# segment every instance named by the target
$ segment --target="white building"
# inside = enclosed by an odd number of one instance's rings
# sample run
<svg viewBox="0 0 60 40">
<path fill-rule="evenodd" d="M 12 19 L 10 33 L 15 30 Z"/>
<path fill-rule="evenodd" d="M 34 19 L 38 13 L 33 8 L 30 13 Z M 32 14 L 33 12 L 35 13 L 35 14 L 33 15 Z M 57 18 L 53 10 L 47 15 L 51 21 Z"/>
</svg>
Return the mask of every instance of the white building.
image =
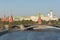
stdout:
<svg viewBox="0 0 60 40">
<path fill-rule="evenodd" d="M 29 17 L 22 17 L 15 19 L 15 21 L 19 21 L 26 20 L 31 20 L 36 22 L 37 20 L 38 22 L 38 16 L 31 16 Z M 41 19 L 46 21 L 53 20 L 58 20 L 58 18 L 57 17 L 53 17 L 51 18 L 47 16 L 42 16 Z"/>
<path fill-rule="evenodd" d="M 30 18 L 31 20 L 36 22 L 38 20 L 38 16 L 30 16 Z"/>
<path fill-rule="evenodd" d="M 53 16 L 53 13 L 51 9 L 47 16 L 41 15 L 40 15 L 42 20 L 48 21 L 51 20 L 58 20 L 58 18 Z M 36 22 L 37 20 L 38 22 L 38 16 L 31 16 L 27 17 L 23 16 L 25 17 L 16 17 L 19 19 L 14 19 L 18 21 L 18 20 L 22 21 L 23 20 L 31 20 Z"/>
</svg>

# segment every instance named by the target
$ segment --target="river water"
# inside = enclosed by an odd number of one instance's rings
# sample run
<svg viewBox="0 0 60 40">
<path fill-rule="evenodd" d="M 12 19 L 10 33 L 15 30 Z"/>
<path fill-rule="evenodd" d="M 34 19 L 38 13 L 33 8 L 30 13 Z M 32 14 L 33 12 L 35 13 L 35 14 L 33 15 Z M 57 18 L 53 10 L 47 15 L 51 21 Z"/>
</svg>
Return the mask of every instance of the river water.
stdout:
<svg viewBox="0 0 60 40">
<path fill-rule="evenodd" d="M 60 31 L 59 31 L 55 29 L 52 30 L 51 28 L 51 31 L 20 31 L 7 33 L 1 36 L 0 35 L 0 40 L 60 40 Z M 47 28 L 47 30 L 48 30 L 48 29 Z"/>
</svg>

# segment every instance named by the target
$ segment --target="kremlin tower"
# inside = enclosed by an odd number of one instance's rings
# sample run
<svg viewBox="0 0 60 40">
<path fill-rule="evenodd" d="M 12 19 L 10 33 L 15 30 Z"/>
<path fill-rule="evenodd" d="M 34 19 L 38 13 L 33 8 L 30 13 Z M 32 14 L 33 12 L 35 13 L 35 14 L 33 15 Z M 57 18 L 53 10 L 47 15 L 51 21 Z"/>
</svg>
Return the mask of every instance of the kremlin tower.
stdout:
<svg viewBox="0 0 60 40">
<path fill-rule="evenodd" d="M 13 22 L 13 16 L 11 15 L 12 16 L 6 17 L 5 15 L 4 13 L 4 15 L 1 19 L 2 22 Z M 5 13 L 5 11 L 3 12 Z M 11 13 L 12 14 L 12 10 Z"/>
<path fill-rule="evenodd" d="M 42 24 L 42 20 L 40 15 L 39 13 L 38 20 L 38 24 L 41 25 Z"/>
<path fill-rule="evenodd" d="M 7 19 L 5 15 L 1 18 L 2 23 L 3 21 L 4 23 Z"/>
<path fill-rule="evenodd" d="M 13 16 L 8 17 L 4 16 L 1 18 L 2 23 L 3 22 L 13 22 Z"/>
<path fill-rule="evenodd" d="M 10 16 L 8 19 L 9 22 L 13 22 L 13 16 Z"/>
</svg>

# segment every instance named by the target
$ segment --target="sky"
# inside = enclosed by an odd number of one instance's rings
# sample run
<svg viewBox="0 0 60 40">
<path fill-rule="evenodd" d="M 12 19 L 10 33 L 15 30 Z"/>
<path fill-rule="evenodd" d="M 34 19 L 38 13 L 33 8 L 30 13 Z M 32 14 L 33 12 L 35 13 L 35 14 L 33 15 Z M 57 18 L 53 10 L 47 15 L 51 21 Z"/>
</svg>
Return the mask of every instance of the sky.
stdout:
<svg viewBox="0 0 60 40">
<path fill-rule="evenodd" d="M 60 0 L 0 0 L 0 17 L 4 16 L 2 15 L 11 16 L 9 15 L 18 16 L 28 16 L 37 15 L 38 13 L 42 13 L 43 15 L 47 15 L 50 10 L 53 10 L 53 15 L 55 15 L 59 17 L 60 17 Z"/>
</svg>

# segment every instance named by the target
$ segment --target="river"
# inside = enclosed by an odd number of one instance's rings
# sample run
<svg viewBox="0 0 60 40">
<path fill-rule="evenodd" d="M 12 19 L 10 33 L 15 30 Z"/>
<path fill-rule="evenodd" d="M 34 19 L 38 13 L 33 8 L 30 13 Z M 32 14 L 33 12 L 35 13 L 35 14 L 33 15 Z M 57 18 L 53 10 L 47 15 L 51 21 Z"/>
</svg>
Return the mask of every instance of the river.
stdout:
<svg viewBox="0 0 60 40">
<path fill-rule="evenodd" d="M 52 29 L 54 30 L 50 29 L 52 31 L 23 31 L 11 32 L 5 34 L 1 36 L 0 35 L 0 40 L 60 40 L 60 31 L 56 30 L 58 29 Z M 47 30 L 49 29 L 44 29 Z"/>
</svg>

